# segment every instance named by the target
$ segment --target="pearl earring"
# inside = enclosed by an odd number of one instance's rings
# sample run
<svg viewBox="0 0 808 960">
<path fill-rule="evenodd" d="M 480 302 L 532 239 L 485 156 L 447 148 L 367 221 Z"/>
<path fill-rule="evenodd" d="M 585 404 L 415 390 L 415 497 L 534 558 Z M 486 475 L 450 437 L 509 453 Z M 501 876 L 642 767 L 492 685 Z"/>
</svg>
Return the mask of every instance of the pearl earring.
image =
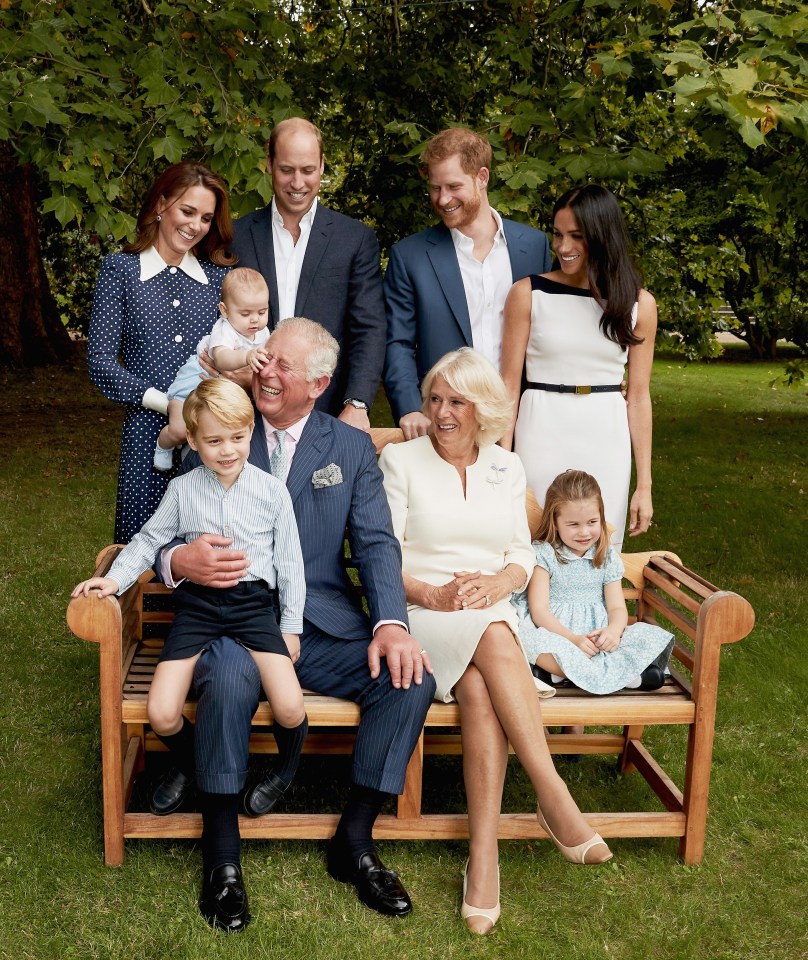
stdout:
<svg viewBox="0 0 808 960">
<path fill-rule="evenodd" d="M 156 217 L 156 221 L 159 223 L 162 219 L 161 215 L 158 214 Z"/>
</svg>

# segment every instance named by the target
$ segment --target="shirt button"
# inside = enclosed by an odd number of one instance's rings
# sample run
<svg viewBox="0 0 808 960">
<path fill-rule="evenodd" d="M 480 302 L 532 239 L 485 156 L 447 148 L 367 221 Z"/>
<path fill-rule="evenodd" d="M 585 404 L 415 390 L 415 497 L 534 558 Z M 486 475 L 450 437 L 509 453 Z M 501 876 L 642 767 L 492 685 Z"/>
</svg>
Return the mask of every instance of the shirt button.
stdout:
<svg viewBox="0 0 808 960">
<path fill-rule="evenodd" d="M 180 304 L 180 300 L 178 299 L 174 299 L 173 301 L 173 305 L 174 307 L 178 307 Z"/>
<path fill-rule="evenodd" d="M 169 270 L 170 274 L 176 274 L 177 272 L 177 267 L 175 266 L 171 266 Z"/>
<path fill-rule="evenodd" d="M 176 343 L 180 343 L 184 340 L 183 339 L 182 335 L 178 334 L 174 336 L 174 340 Z"/>
</svg>

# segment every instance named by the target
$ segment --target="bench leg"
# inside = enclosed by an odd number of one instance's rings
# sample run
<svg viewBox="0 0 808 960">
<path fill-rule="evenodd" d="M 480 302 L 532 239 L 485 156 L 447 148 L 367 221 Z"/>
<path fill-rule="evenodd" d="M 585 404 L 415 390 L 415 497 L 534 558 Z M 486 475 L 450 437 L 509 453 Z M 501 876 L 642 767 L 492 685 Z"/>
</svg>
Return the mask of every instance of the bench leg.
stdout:
<svg viewBox="0 0 808 960">
<path fill-rule="evenodd" d="M 120 722 L 117 726 L 117 731 L 104 730 L 103 708 L 102 711 L 102 768 L 103 790 L 104 846 L 106 866 L 119 866 L 123 864 L 124 856 L 124 759 L 127 749 L 125 729 Z"/>
<path fill-rule="evenodd" d="M 686 831 L 679 844 L 679 856 L 687 864 L 693 865 L 701 863 L 704 852 L 714 736 L 714 727 L 712 722 L 701 722 L 697 719 L 689 731 L 683 805 L 686 818 Z"/>
<path fill-rule="evenodd" d="M 632 740 L 641 741 L 644 731 L 644 725 L 626 725 L 623 729 L 623 734 L 625 741 L 625 745 L 619 760 L 619 769 L 621 773 L 628 774 L 635 771 L 636 768 L 629 758 L 627 750 L 629 742 Z"/>
<path fill-rule="evenodd" d="M 397 818 L 411 820 L 421 818 L 421 799 L 423 772 L 424 735 L 422 731 L 409 762 L 406 773 L 403 793 L 398 797 L 397 810 Z"/>
</svg>

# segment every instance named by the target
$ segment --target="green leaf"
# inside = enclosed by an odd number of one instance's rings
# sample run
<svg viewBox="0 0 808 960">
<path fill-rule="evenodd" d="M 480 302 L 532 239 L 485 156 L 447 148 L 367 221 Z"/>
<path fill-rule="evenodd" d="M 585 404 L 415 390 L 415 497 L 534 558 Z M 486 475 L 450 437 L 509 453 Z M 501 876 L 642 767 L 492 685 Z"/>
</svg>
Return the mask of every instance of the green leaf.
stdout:
<svg viewBox="0 0 808 960">
<path fill-rule="evenodd" d="M 719 71 L 719 75 L 724 82 L 728 85 L 732 93 L 743 93 L 750 92 L 754 89 L 758 76 L 758 72 L 755 66 L 748 63 L 740 63 L 731 68 L 726 68 Z"/>
<path fill-rule="evenodd" d="M 83 211 L 81 205 L 73 198 L 64 194 L 59 194 L 50 197 L 45 200 L 42 207 L 44 213 L 54 213 L 62 227 L 66 226 L 74 219 L 81 223 Z"/>
<path fill-rule="evenodd" d="M 185 138 L 177 134 L 169 134 L 152 142 L 151 147 L 153 154 L 155 160 L 163 157 L 170 163 L 176 163 L 182 160 L 185 152 L 190 147 L 190 142 Z"/>
<path fill-rule="evenodd" d="M 750 118 L 747 117 L 742 120 L 739 131 L 744 142 L 753 149 L 763 145 L 765 142 L 765 138 L 758 128 Z"/>
</svg>

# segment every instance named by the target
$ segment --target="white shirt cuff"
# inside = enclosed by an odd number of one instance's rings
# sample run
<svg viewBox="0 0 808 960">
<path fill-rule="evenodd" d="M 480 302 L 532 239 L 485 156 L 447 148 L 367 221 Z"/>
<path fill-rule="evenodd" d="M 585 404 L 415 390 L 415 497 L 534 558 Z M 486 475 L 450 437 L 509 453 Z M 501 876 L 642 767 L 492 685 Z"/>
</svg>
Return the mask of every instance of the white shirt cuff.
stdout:
<svg viewBox="0 0 808 960">
<path fill-rule="evenodd" d="M 383 625 L 397 625 L 401 627 L 409 633 L 408 628 L 406 624 L 400 621 L 396 620 L 381 620 L 377 622 L 373 628 L 373 635 L 375 636 L 376 631 Z"/>
<path fill-rule="evenodd" d="M 153 410 L 164 415 L 168 414 L 168 399 L 167 394 L 153 387 L 149 387 L 145 392 L 142 399 L 142 406 L 147 409 Z"/>
<path fill-rule="evenodd" d="M 174 589 L 182 583 L 185 578 L 181 578 L 177 581 L 173 577 L 171 569 L 171 559 L 175 551 L 182 544 L 178 544 L 170 549 L 163 551 L 160 562 L 160 576 L 166 586 Z"/>
</svg>

